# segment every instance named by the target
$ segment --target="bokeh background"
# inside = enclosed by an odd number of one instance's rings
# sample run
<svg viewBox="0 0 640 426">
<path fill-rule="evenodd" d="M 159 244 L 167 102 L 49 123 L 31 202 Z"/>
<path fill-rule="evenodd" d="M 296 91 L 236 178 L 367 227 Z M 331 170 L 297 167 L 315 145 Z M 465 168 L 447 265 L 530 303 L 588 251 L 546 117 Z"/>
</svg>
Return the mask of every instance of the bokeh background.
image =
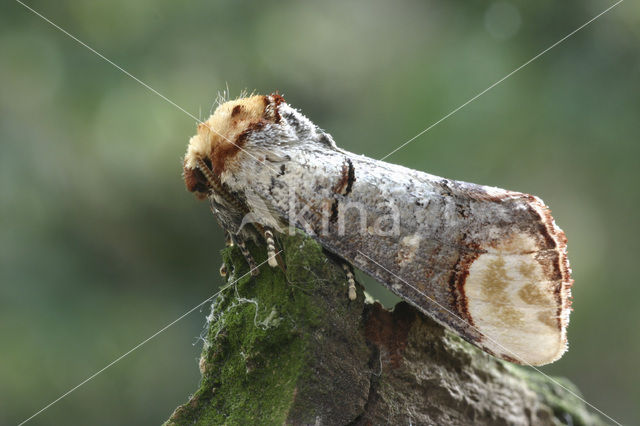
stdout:
<svg viewBox="0 0 640 426">
<path fill-rule="evenodd" d="M 188 139 L 195 131 L 195 120 L 137 83 L 14 1 L 0 7 L 0 424 L 16 424 L 215 292 L 222 281 L 218 273 L 223 237 L 207 207 L 185 191 L 181 178 L 181 159 Z M 245 89 L 267 94 L 278 89 L 288 101 L 333 135 L 340 147 L 375 158 L 383 156 L 612 4 L 604 0 L 467 2 L 438 0 L 297 2 L 126 0 L 87 2 L 79 1 L 28 1 L 31 6 L 199 118 L 207 118 L 218 93 L 228 89 L 233 97 Z M 442 176 L 533 193 L 544 198 L 567 235 L 575 281 L 569 353 L 543 371 L 566 377 L 578 385 L 587 400 L 623 424 L 640 423 L 640 309 L 639 254 L 640 6 L 628 0 L 390 157 L 389 161 Z M 159 424 L 197 388 L 201 336 L 208 306 L 190 315 L 34 419 L 30 424 Z M 389 296 L 374 288 L 373 292 L 389 303 Z"/>
</svg>

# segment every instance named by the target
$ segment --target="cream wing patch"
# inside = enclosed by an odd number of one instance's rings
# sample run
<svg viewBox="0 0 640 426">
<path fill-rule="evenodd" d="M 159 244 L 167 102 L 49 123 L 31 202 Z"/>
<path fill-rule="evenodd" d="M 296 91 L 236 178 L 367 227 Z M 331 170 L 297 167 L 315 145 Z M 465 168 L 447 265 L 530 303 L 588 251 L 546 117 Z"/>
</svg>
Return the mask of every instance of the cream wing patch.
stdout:
<svg viewBox="0 0 640 426">
<path fill-rule="evenodd" d="M 494 248 L 478 257 L 471 265 L 464 287 L 468 305 L 468 310 L 476 328 L 485 336 L 481 344 L 492 352 L 506 359 L 512 358 L 522 364 L 542 365 L 558 359 L 566 350 L 566 340 L 564 328 L 558 316 L 561 309 L 554 291 L 561 283 L 549 280 L 542 267 L 536 259 L 535 240 L 524 234 L 518 234 L 503 246 Z"/>
</svg>

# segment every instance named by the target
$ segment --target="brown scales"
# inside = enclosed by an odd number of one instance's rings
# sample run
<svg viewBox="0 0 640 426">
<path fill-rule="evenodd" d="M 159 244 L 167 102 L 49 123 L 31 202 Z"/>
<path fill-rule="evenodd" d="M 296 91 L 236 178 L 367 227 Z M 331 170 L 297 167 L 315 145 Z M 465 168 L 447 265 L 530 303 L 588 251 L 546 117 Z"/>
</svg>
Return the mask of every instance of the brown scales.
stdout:
<svg viewBox="0 0 640 426">
<path fill-rule="evenodd" d="M 465 290 L 466 279 L 467 279 L 471 265 L 478 257 L 480 253 L 474 253 L 470 254 L 463 254 L 459 259 L 454 268 L 453 276 L 450 280 L 449 287 L 452 291 L 459 316 L 466 321 L 469 325 L 473 326 L 475 325 L 472 317 L 469 311 L 468 302 Z"/>
<path fill-rule="evenodd" d="M 408 336 L 416 314 L 414 309 L 409 306 L 406 302 L 401 302 L 397 304 L 392 312 L 385 309 L 377 301 L 372 307 L 365 323 L 365 334 L 368 340 L 377 346 L 379 350 L 384 352 L 390 359 L 391 368 L 397 368 L 401 365 L 403 352 L 407 344 Z"/>
</svg>

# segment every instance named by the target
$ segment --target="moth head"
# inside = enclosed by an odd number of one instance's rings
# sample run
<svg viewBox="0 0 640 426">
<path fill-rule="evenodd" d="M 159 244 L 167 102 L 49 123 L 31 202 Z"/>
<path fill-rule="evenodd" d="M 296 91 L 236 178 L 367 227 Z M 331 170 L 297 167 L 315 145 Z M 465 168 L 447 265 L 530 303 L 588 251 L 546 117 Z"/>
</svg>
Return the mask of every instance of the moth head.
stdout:
<svg viewBox="0 0 640 426">
<path fill-rule="evenodd" d="M 217 178 L 232 165 L 234 159 L 238 153 L 243 151 L 248 137 L 251 133 L 279 120 L 277 106 L 285 100 L 279 95 L 273 94 L 269 96 L 260 95 L 237 99 L 220 104 L 209 119 L 199 124 L 197 128 L 197 134 L 192 137 L 189 142 L 183 165 L 183 175 L 187 189 L 201 199 L 206 197 L 213 189 L 211 180 Z"/>
</svg>

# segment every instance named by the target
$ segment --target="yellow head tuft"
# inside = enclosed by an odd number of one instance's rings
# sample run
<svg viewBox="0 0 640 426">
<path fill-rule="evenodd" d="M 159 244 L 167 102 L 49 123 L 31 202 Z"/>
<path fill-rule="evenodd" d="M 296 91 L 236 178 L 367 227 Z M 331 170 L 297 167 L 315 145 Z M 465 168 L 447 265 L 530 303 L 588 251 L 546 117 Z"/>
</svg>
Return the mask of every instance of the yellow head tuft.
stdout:
<svg viewBox="0 0 640 426">
<path fill-rule="evenodd" d="M 198 167 L 198 163 L 201 159 L 210 168 L 214 175 L 219 176 L 225 169 L 229 160 L 242 150 L 249 133 L 260 128 L 269 122 L 277 121 L 277 112 L 275 108 L 268 108 L 272 103 L 276 106 L 284 101 L 281 96 L 275 94 L 270 96 L 258 95 L 229 101 L 220 105 L 208 120 L 198 125 L 196 134 L 190 139 L 184 161 L 184 179 L 188 190 L 201 195 L 206 195 L 208 185 Z"/>
</svg>

